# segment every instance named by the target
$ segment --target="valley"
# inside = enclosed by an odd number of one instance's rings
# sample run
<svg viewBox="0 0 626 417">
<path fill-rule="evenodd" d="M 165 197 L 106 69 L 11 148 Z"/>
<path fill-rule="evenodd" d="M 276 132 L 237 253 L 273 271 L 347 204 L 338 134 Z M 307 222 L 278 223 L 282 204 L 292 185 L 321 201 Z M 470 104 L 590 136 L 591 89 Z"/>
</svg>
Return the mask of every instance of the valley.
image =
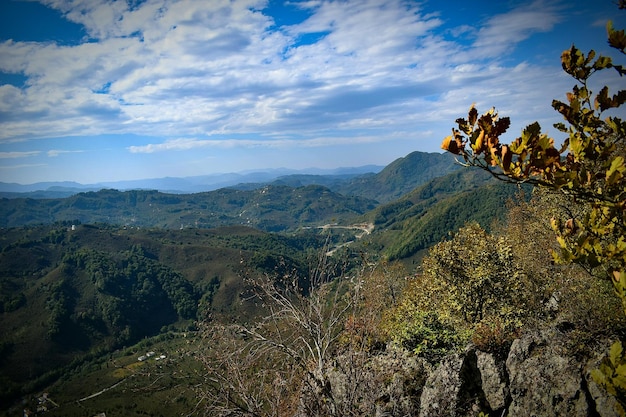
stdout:
<svg viewBox="0 0 626 417">
<path fill-rule="evenodd" d="M 345 273 L 358 266 L 364 256 L 371 265 L 394 258 L 411 267 L 427 248 L 467 221 L 478 220 L 487 227 L 498 218 L 500 208 L 519 191 L 514 187 L 506 187 L 477 172 L 460 174 L 457 170 L 437 176 L 419 165 L 429 158 L 428 154 L 412 154 L 375 174 L 333 182 L 333 189 L 296 180 L 299 185 L 265 184 L 257 188 L 225 189 L 195 194 L 174 194 L 137 190 L 122 191 L 112 190 L 90 191 L 63 198 L 37 199 L 19 197 L 0 200 L 0 212 L 4 221 L 0 242 L 0 334 L 3 409 L 17 411 L 10 407 L 18 397 L 38 399 L 43 391 L 60 407 L 53 407 L 45 414 L 70 416 L 88 412 L 99 413 L 97 403 L 110 410 L 129 406 L 113 400 L 120 395 L 144 393 L 148 402 L 136 401 L 136 411 L 149 409 L 150 398 L 162 395 L 180 399 L 171 406 L 189 407 L 191 399 L 176 390 L 204 384 L 200 369 L 192 362 L 202 337 L 197 325 L 208 320 L 215 322 L 248 322 L 261 314 L 259 307 L 246 301 L 250 288 L 246 277 L 260 274 L 270 276 L 296 273 L 304 284 L 321 252 L 336 259 Z M 136 361 L 143 351 L 168 352 L 163 361 Z M 389 193 L 373 194 L 372 184 L 378 183 L 381 190 L 398 190 L 400 198 L 387 202 Z M 178 359 L 185 363 L 186 376 L 179 375 Z M 340 194 L 341 189 L 351 189 L 355 194 Z M 94 377 L 94 383 L 81 383 Z"/>
</svg>

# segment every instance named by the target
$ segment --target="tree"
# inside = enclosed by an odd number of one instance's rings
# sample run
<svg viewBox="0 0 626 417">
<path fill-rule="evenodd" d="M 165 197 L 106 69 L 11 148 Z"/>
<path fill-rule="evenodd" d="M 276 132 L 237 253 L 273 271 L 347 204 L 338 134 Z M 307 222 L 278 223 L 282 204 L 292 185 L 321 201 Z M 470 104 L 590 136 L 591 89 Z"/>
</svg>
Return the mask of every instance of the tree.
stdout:
<svg viewBox="0 0 626 417">
<path fill-rule="evenodd" d="M 200 393 L 209 416 L 303 416 L 312 417 L 392 415 L 416 415 L 419 391 L 405 388 L 419 385 L 426 376 L 422 361 L 403 352 L 380 354 L 384 348 L 380 343 L 380 316 L 393 297 L 399 297 L 404 280 L 397 282 L 398 276 L 405 273 L 400 264 L 373 265 L 364 259 L 362 268 L 350 268 L 348 274 L 343 267 L 338 267 L 324 254 L 307 281 L 295 273 L 257 276 L 254 272 L 249 281 L 253 289 L 246 302 L 255 302 L 265 312 L 248 324 L 232 324 L 206 323 L 206 350 L 199 355 L 207 369 L 207 381 Z"/>
<path fill-rule="evenodd" d="M 256 303 L 267 313 L 253 324 L 220 326 L 208 323 L 207 342 L 209 349 L 202 357 L 207 369 L 210 383 L 204 393 L 210 415 L 269 416 L 292 415 L 298 409 L 310 416 L 330 416 L 347 415 L 345 404 L 339 400 L 331 380 L 331 372 L 348 312 L 355 306 L 354 288 L 349 278 L 332 274 L 335 268 L 329 264 L 327 256 L 323 255 L 320 263 L 312 272 L 306 288 L 302 286 L 303 280 L 296 272 L 278 276 L 270 275 L 248 279 L 252 289 L 248 301 Z"/>
<path fill-rule="evenodd" d="M 455 120 L 458 126 L 442 143 L 442 148 L 463 158 L 464 165 L 482 168 L 501 180 L 519 183 L 528 183 L 560 191 L 571 197 L 573 202 L 585 204 L 581 215 L 574 215 L 564 221 L 554 220 L 552 225 L 561 249 L 555 256 L 559 261 L 580 263 L 592 268 L 601 268 L 611 279 L 626 312 L 626 122 L 614 115 L 626 100 L 626 89 L 611 95 L 606 85 L 594 96 L 588 85 L 591 76 L 600 71 L 615 70 L 620 77 L 626 74 L 626 69 L 620 65 L 615 65 L 610 57 L 598 55 L 592 50 L 586 55 L 574 46 L 561 55 L 562 68 L 578 82 L 567 96 L 567 103 L 555 99 L 551 106 L 564 117 L 566 123 L 559 123 L 554 126 L 567 135 L 559 148 L 554 140 L 543 133 L 538 122 L 527 126 L 519 137 L 509 144 L 500 143 L 500 138 L 510 126 L 509 117 L 500 117 L 493 108 L 479 117 L 476 107 L 472 106 L 467 117 Z M 609 21 L 607 25 L 609 44 L 625 55 L 626 37 L 623 30 L 617 32 Z"/>
<path fill-rule="evenodd" d="M 484 334 L 487 330 L 505 335 L 514 335 L 528 313 L 529 292 L 524 274 L 514 258 L 512 248 L 505 238 L 488 234 L 478 224 L 474 223 L 462 228 L 450 239 L 441 242 L 430 249 L 422 264 L 422 271 L 411 280 L 397 305 L 388 312 L 385 325 L 388 330 L 390 339 L 417 354 L 436 359 L 442 355 L 462 348 L 478 328 Z"/>
<path fill-rule="evenodd" d="M 607 85 L 594 95 L 590 88 L 590 77 L 600 71 L 615 70 L 620 77 L 626 75 L 626 69 L 621 65 L 615 65 L 610 57 L 596 54 L 592 49 L 587 55 L 573 46 L 561 54 L 562 69 L 578 82 L 566 96 L 567 102 L 553 100 L 552 107 L 562 115 L 566 123 L 559 123 L 554 126 L 567 135 L 561 146 L 557 148 L 553 139 L 542 133 L 540 125 L 536 122 L 526 127 L 520 136 L 509 144 L 501 144 L 500 137 L 510 126 L 509 117 L 500 118 L 494 108 L 479 117 L 475 106 L 470 108 L 467 118 L 456 119 L 457 126 L 442 144 L 442 148 L 464 158 L 465 165 L 482 168 L 497 178 L 518 183 L 528 183 L 562 192 L 575 204 L 582 204 L 583 209 L 563 221 L 555 218 L 552 223 L 561 251 L 554 256 L 558 261 L 579 263 L 611 279 L 614 289 L 622 304 L 622 310 L 626 313 L 626 122 L 615 115 L 626 100 L 626 90 L 620 90 L 611 96 Z M 616 397 L 619 414 L 626 414 L 626 354 L 620 341 L 612 345 L 610 353 L 599 368 L 592 372 L 594 379 Z M 609 45 L 626 55 L 626 35 L 624 30 L 615 30 L 609 21 L 607 27 Z M 619 0 L 619 8 L 624 10 L 624 1 Z"/>
</svg>

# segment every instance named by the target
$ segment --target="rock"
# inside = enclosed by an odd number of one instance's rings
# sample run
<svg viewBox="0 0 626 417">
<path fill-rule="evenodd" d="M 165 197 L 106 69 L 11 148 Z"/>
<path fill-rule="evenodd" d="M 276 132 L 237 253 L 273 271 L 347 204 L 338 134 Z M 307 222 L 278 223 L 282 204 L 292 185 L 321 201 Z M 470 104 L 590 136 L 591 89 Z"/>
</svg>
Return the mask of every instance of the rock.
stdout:
<svg viewBox="0 0 626 417">
<path fill-rule="evenodd" d="M 308 417 L 312 415 L 334 415 L 338 416 L 357 415 L 380 417 L 417 416 L 420 395 L 430 368 L 426 361 L 404 350 L 390 348 L 378 354 L 370 356 L 362 352 L 347 352 L 337 356 L 326 371 L 328 386 L 332 394 L 332 404 L 320 399 L 320 393 L 314 390 L 315 384 L 305 384 L 300 399 L 301 405 L 294 417 Z"/>
<path fill-rule="evenodd" d="M 429 376 L 423 389 L 420 401 L 420 417 L 438 416 L 442 416 L 446 415 L 451 416 L 455 415 L 457 406 L 455 399 L 459 394 L 461 384 L 460 371 L 465 358 L 461 355 L 447 356 L 434 371 Z"/>
<path fill-rule="evenodd" d="M 477 366 L 477 357 L 474 350 L 470 350 L 462 354 L 451 355 L 443 359 L 439 366 L 430 374 L 423 389 L 420 399 L 420 417 L 436 417 L 441 416 L 452 417 L 471 416 L 476 415 L 476 410 L 485 409 L 486 403 L 481 386 L 481 378 Z"/>
<path fill-rule="evenodd" d="M 529 416 L 554 417 L 565 416 L 616 417 L 620 414 L 615 409 L 616 400 L 594 382 L 589 373 L 600 365 L 601 356 L 589 361 L 568 350 L 576 333 L 560 331 L 557 325 L 551 329 L 532 331 L 513 342 L 508 352 L 502 352 L 498 355 L 480 351 L 473 347 L 467 348 L 465 352 L 446 356 L 436 366 L 402 349 L 390 348 L 371 356 L 364 353 L 345 353 L 336 357 L 327 373 L 334 406 L 334 415 L 364 415 L 378 417 L 414 416 L 427 417 L 477 417 L 481 412 L 490 416 L 506 417 Z M 315 396 L 314 392 L 303 392 L 302 400 L 305 405 Z M 304 406 L 296 416 L 312 416 Z M 607 340 L 606 351 L 610 344 Z"/>
<path fill-rule="evenodd" d="M 402 351 L 390 350 L 386 354 L 373 358 L 370 368 L 380 382 L 377 386 L 373 387 L 378 396 L 375 416 L 382 417 L 416 415 L 420 395 L 428 373 L 428 366 L 426 362 Z"/>
<path fill-rule="evenodd" d="M 511 347 L 506 363 L 509 376 L 509 387 L 511 398 L 508 415 L 513 416 L 588 416 L 593 408 L 589 406 L 583 385 L 582 365 L 574 358 L 563 353 L 562 343 L 556 331 L 550 331 L 542 333 L 532 333 L 514 341 Z"/>
<path fill-rule="evenodd" d="M 419 417 L 462 417 L 477 416 L 480 412 L 492 416 L 542 416 L 550 417 L 569 416 L 616 417 L 620 414 L 615 409 L 616 400 L 594 382 L 590 375 L 592 369 L 597 369 L 601 358 L 597 358 L 592 361 L 582 360 L 566 348 L 571 342 L 571 333 L 552 329 L 530 332 L 513 342 L 505 361 L 503 357 L 469 348 L 465 353 L 447 356 L 429 373 L 420 398 Z"/>
<path fill-rule="evenodd" d="M 591 376 L 591 371 L 598 368 L 600 364 L 600 359 L 593 359 L 587 365 L 585 375 L 585 379 L 589 396 L 595 407 L 595 411 L 599 417 L 619 417 L 620 415 L 616 408 L 617 404 L 615 397 L 609 395 L 602 387 L 598 386 Z"/>
<path fill-rule="evenodd" d="M 491 410 L 504 410 L 510 400 L 508 384 L 508 377 L 503 361 L 498 362 L 493 354 L 479 351 L 476 351 L 477 361 L 477 366 L 480 373 L 482 384 L 482 388 L 487 402 Z"/>
</svg>

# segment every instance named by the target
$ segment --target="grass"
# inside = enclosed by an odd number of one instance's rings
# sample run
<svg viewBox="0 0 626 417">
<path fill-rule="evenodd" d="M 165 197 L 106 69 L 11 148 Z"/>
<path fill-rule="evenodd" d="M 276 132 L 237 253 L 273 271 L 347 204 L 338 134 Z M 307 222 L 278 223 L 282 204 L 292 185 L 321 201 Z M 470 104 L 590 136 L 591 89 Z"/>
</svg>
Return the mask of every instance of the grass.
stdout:
<svg viewBox="0 0 626 417">
<path fill-rule="evenodd" d="M 194 409 L 198 404 L 197 386 L 203 383 L 203 369 L 195 354 L 200 341 L 194 332 L 180 333 L 169 332 L 167 334 L 143 340 L 134 346 L 99 357 L 87 362 L 65 374 L 60 380 L 28 399 L 27 404 L 18 406 L 6 412 L 3 416 L 23 416 L 23 408 L 27 407 L 34 411 L 39 406 L 49 407 L 46 416 L 80 417 L 96 415 L 103 412 L 109 415 L 142 416 L 172 416 L 193 414 Z M 138 357 L 148 352 L 156 353 L 145 361 L 138 361 Z M 44 391 L 48 400 L 42 401 Z"/>
</svg>

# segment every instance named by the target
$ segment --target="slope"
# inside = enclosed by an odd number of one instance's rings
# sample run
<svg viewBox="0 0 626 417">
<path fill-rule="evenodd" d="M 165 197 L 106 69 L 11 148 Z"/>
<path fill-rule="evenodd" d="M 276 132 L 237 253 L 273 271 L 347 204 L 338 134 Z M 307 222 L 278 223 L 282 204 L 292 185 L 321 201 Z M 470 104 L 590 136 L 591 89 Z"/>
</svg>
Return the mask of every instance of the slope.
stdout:
<svg viewBox="0 0 626 417">
<path fill-rule="evenodd" d="M 312 252 L 318 252 L 324 243 L 323 237 L 310 233 L 290 237 L 267 233 L 243 226 L 206 230 L 173 230 L 128 228 L 103 226 L 58 224 L 7 229 L 0 236 L 0 395 L 0 403 L 58 378 L 67 366 L 76 366 L 84 360 L 136 342 L 172 326 L 185 330 L 199 318 L 226 316 L 230 319 L 248 317 L 256 313 L 254 303 L 241 304 L 241 297 L 246 287 L 242 278 L 247 270 L 270 274 L 286 270 L 307 271 L 307 256 Z"/>
<path fill-rule="evenodd" d="M 376 232 L 361 243 L 379 249 L 379 255 L 389 260 L 410 259 L 420 256 L 421 252 L 439 241 L 468 222 L 475 221 L 487 229 L 496 221 L 502 218 L 507 200 L 513 199 L 521 192 L 517 186 L 497 181 L 488 174 L 479 170 L 459 170 L 452 173 L 435 179 L 414 190 L 398 200 L 378 207 L 367 215 L 366 219 L 374 223 Z M 525 188 L 525 195 L 529 195 L 530 188 Z"/>
<path fill-rule="evenodd" d="M 0 199 L 0 226 L 8 227 L 65 221 L 84 223 L 102 223 L 146 227 L 177 228 L 211 228 L 230 225 L 245 225 L 268 231 L 280 231 L 293 230 L 303 226 L 315 226 L 332 221 L 339 221 L 362 214 L 374 208 L 377 202 L 365 198 L 341 195 L 322 186 L 310 185 L 305 187 L 267 186 L 253 190 L 222 189 L 206 193 L 190 194 L 167 194 L 154 191 L 135 190 L 122 192 L 115 190 L 105 190 L 81 193 L 67 198 L 38 200 L 26 198 Z"/>
<path fill-rule="evenodd" d="M 377 174 L 373 175 L 364 175 L 352 179 L 331 189 L 345 195 L 353 195 L 376 200 L 382 203 L 387 203 L 395 200 L 410 192 L 419 186 L 444 175 L 459 170 L 459 166 L 451 154 L 427 153 L 416 151 L 394 161 Z"/>
</svg>

